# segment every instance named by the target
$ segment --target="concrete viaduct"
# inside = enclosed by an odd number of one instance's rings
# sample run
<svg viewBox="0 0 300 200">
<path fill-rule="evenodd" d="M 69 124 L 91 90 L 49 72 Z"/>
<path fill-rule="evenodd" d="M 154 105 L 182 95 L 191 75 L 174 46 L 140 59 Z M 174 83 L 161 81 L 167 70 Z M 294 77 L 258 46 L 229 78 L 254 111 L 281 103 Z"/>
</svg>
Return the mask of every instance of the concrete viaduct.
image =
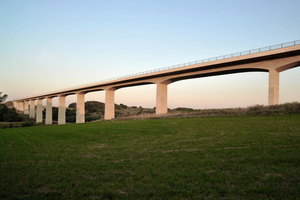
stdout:
<svg viewBox="0 0 300 200">
<path fill-rule="evenodd" d="M 93 84 L 58 91 L 14 100 L 13 102 L 15 109 L 23 111 L 31 118 L 36 118 L 36 122 L 42 122 L 42 100 L 46 98 L 46 124 L 52 124 L 52 98 L 59 97 L 59 105 L 58 124 L 66 124 L 66 110 L 65 99 L 67 95 L 77 94 L 76 123 L 85 123 L 85 108 L 84 104 L 85 94 L 90 92 L 99 91 L 105 91 L 105 114 L 104 118 L 108 120 L 115 117 L 114 99 L 115 91 L 122 88 L 150 84 L 156 84 L 156 114 L 163 114 L 167 113 L 167 95 L 168 85 L 177 81 L 187 79 L 198 78 L 228 74 L 246 72 L 268 72 L 269 76 L 268 105 L 274 105 L 279 103 L 279 73 L 292 68 L 300 66 L 300 40 L 247 51 L 217 57 L 168 67 L 116 78 Z M 37 99 L 37 110 L 35 110 L 35 102 Z"/>
</svg>

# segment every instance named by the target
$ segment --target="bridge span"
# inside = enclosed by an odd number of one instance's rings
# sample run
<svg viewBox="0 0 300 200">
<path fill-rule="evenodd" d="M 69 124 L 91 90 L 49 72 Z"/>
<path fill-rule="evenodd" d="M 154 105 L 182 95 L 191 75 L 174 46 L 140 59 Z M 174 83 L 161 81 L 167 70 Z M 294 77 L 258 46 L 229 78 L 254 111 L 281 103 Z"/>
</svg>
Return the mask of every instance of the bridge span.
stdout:
<svg viewBox="0 0 300 200">
<path fill-rule="evenodd" d="M 65 115 L 65 99 L 67 95 L 77 94 L 76 123 L 85 123 L 85 109 L 84 102 L 85 94 L 96 91 L 105 91 L 105 114 L 104 118 L 108 120 L 115 117 L 114 99 L 115 91 L 122 88 L 150 84 L 156 84 L 156 114 L 163 114 L 167 113 L 167 95 L 168 85 L 177 81 L 188 79 L 245 72 L 265 72 L 269 73 L 268 105 L 274 105 L 279 103 L 279 73 L 292 68 L 300 66 L 300 40 L 285 43 L 257 49 L 212 58 L 153 70 L 111 79 L 100 82 L 52 92 L 36 95 L 14 100 L 14 107 L 18 110 L 24 111 L 25 114 L 29 114 L 29 117 L 36 118 L 36 122 L 42 122 L 42 100 L 46 98 L 46 124 L 52 124 L 52 98 L 59 97 L 59 105 L 58 124 L 66 124 Z M 37 99 L 37 109 L 35 112 L 35 102 Z"/>
</svg>

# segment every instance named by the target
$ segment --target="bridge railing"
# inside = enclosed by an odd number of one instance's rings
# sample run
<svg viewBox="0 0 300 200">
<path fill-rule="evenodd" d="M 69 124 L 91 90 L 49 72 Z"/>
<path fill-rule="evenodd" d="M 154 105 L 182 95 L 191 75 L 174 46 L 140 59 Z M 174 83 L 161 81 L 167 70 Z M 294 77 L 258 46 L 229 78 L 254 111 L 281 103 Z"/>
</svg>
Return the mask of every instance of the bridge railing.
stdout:
<svg viewBox="0 0 300 200">
<path fill-rule="evenodd" d="M 214 61 L 230 58 L 247 55 L 262 52 L 274 50 L 287 47 L 293 46 L 300 45 L 300 40 L 296 40 L 294 41 L 288 42 L 260 48 L 240 52 L 236 53 L 229 54 L 221 56 L 214 57 L 200 60 L 189 62 L 184 63 L 156 69 L 146 71 L 117 77 L 104 80 L 99 82 L 95 82 L 95 83 L 99 83 L 111 81 L 126 78 L 145 74 L 172 69 L 177 68 L 183 67 L 191 65 L 197 64 Z"/>
</svg>

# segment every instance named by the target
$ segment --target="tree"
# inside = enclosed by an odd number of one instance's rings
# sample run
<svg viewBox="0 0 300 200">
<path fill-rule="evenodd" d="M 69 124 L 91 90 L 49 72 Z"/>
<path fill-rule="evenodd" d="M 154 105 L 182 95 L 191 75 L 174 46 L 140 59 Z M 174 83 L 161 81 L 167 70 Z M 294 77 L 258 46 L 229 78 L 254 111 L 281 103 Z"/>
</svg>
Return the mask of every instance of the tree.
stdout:
<svg viewBox="0 0 300 200">
<path fill-rule="evenodd" d="M 21 118 L 19 114 L 18 114 L 14 108 L 9 109 L 5 104 L 0 104 L 0 121 L 12 122 L 21 121 L 23 120 L 22 117 Z"/>
<path fill-rule="evenodd" d="M 68 105 L 70 106 L 67 107 L 72 108 L 76 108 L 77 107 L 77 103 L 75 102 Z"/>
<path fill-rule="evenodd" d="M 1 97 L 2 92 L 0 92 L 0 103 L 4 102 L 8 96 L 9 95 L 5 94 L 2 96 Z"/>
</svg>

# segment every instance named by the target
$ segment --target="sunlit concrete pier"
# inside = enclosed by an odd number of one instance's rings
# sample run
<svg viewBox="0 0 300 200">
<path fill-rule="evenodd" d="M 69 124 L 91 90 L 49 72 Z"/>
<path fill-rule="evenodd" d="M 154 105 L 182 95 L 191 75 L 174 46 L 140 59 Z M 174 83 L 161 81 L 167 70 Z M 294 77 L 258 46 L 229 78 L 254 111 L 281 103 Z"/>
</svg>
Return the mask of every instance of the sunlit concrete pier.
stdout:
<svg viewBox="0 0 300 200">
<path fill-rule="evenodd" d="M 65 124 L 65 98 L 69 95 L 77 94 L 76 123 L 85 123 L 85 109 L 84 104 L 85 94 L 97 91 L 105 91 L 105 119 L 108 120 L 115 117 L 115 110 L 114 106 L 115 102 L 115 92 L 120 89 L 127 87 L 131 87 L 150 84 L 156 84 L 156 114 L 163 114 L 167 113 L 167 99 L 168 85 L 181 80 L 237 73 L 248 72 L 264 72 L 269 73 L 268 105 L 274 105 L 279 103 L 279 78 L 280 72 L 300 66 L 300 40 L 292 42 L 236 53 L 198 61 L 190 62 L 182 64 L 121 77 L 116 78 L 100 82 L 73 88 L 23 98 L 14 100 L 14 107 L 18 110 L 24 111 L 25 114 L 29 114 L 29 117 L 36 118 L 37 123 L 42 121 L 42 100 L 46 98 L 46 124 L 52 124 L 52 98 L 59 97 L 59 105 L 58 124 Z M 35 100 L 37 103 L 37 110 L 35 110 Z"/>
</svg>

